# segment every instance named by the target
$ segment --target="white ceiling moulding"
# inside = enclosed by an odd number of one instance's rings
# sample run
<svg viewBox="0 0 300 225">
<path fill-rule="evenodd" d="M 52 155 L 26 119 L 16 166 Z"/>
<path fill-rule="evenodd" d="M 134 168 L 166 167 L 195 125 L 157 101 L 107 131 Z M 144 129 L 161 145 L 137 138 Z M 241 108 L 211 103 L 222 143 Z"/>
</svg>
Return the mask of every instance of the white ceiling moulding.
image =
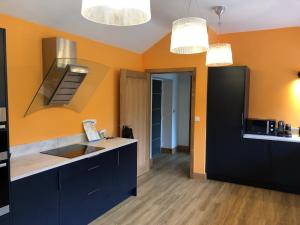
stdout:
<svg viewBox="0 0 300 225">
<path fill-rule="evenodd" d="M 198 17 L 193 17 L 187 16 L 187 17 L 179 19 L 173 22 L 172 30 L 171 43 L 170 52 L 177 54 L 195 54 L 205 52 L 208 50 L 209 46 L 208 33 L 207 28 L 207 24 L 206 20 Z M 192 0 L 186 0 L 185 4 L 186 8 L 187 15 L 188 15 L 192 4 Z M 197 0 L 195 1 L 198 7 L 198 4 Z"/>
<path fill-rule="evenodd" d="M 83 17 L 90 21 L 98 23 L 107 25 L 120 26 L 131 26 L 138 25 L 146 23 L 151 20 L 151 9 L 150 0 L 82 0 L 82 8 L 81 13 Z"/>
<path fill-rule="evenodd" d="M 227 43 L 216 43 L 218 44 L 214 44 L 210 45 L 209 49 L 206 55 L 206 66 L 211 67 L 215 67 L 228 66 L 233 64 L 232 54 L 231 45 Z M 213 8 L 216 14 L 218 15 L 219 19 L 219 34 L 221 30 L 221 17 L 224 13 L 225 11 L 225 7 L 223 6 L 217 6 Z"/>
</svg>

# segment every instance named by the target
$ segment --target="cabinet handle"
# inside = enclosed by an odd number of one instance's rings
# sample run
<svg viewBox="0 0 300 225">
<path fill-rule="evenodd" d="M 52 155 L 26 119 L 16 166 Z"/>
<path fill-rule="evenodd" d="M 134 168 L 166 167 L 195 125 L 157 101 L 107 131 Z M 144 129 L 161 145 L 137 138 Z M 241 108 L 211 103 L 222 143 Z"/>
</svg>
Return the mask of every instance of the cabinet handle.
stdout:
<svg viewBox="0 0 300 225">
<path fill-rule="evenodd" d="M 58 189 L 60 192 L 61 188 L 61 176 L 59 171 L 58 173 Z"/>
<path fill-rule="evenodd" d="M 118 152 L 117 164 L 119 167 L 120 163 L 120 154 L 118 150 Z"/>
<path fill-rule="evenodd" d="M 243 130 L 244 126 L 244 113 L 242 113 L 241 116 L 242 122 L 241 120 L 242 128 Z"/>
<path fill-rule="evenodd" d="M 243 142 L 244 128 L 244 113 L 242 113 L 241 116 L 241 139 Z"/>
<path fill-rule="evenodd" d="M 89 172 L 99 168 L 100 166 L 101 165 L 97 165 L 88 169 Z"/>
<path fill-rule="evenodd" d="M 88 193 L 88 196 L 90 196 L 100 191 L 102 189 L 98 188 Z"/>
<path fill-rule="evenodd" d="M 1 165 L 0 163 L 0 168 L 2 168 L 7 167 L 7 163 L 2 163 Z"/>
</svg>

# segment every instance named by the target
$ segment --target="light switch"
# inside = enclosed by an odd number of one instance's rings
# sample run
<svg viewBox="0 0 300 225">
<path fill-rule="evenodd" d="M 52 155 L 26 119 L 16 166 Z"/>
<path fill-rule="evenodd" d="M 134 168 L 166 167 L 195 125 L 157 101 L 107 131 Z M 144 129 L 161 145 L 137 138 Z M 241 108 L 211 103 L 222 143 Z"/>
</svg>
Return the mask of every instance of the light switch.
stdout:
<svg viewBox="0 0 300 225">
<path fill-rule="evenodd" d="M 200 117 L 198 116 L 195 117 L 195 122 L 200 122 Z"/>
</svg>

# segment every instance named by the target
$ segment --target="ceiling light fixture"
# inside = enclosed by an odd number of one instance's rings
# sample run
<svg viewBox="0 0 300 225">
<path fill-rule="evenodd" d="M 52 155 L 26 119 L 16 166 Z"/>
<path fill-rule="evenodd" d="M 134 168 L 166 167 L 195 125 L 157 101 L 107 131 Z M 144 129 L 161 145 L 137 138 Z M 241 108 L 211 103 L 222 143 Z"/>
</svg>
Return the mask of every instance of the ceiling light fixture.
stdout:
<svg viewBox="0 0 300 225">
<path fill-rule="evenodd" d="M 177 54 L 195 54 L 205 52 L 208 50 L 209 46 L 207 27 L 206 20 L 201 18 L 195 17 L 187 17 L 185 18 L 179 19 L 173 22 L 171 41 L 171 45 L 170 52 Z M 187 8 L 187 15 L 190 9 L 192 0 L 186 0 Z"/>
<path fill-rule="evenodd" d="M 82 16 L 88 20 L 99 23 L 107 25 L 122 26 L 130 26 L 143 24 L 151 20 L 151 9 L 150 0 L 82 0 L 82 8 L 81 12 Z"/>
<path fill-rule="evenodd" d="M 214 44 L 210 45 L 209 49 L 206 56 L 206 66 L 211 67 L 229 66 L 233 64 L 232 54 L 231 45 L 227 43 L 216 43 L 218 44 Z M 223 6 L 217 6 L 213 8 L 216 14 L 218 15 L 219 19 L 218 25 L 219 27 L 219 33 L 221 33 L 221 17 L 224 13 L 225 11 L 225 7 Z"/>
</svg>

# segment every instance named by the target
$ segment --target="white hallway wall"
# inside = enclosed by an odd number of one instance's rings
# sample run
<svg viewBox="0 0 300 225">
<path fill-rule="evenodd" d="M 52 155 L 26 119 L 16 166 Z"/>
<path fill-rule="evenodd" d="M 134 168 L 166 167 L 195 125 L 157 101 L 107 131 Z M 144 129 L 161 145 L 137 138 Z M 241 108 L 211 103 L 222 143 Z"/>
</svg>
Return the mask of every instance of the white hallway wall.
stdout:
<svg viewBox="0 0 300 225">
<path fill-rule="evenodd" d="M 178 88 L 177 109 L 177 145 L 180 146 L 189 146 L 189 139 L 190 133 L 189 135 L 190 129 L 189 131 L 190 123 L 189 125 L 190 119 L 190 103 L 191 81 L 191 76 L 187 75 L 186 76 L 182 75 L 178 75 Z"/>
</svg>

